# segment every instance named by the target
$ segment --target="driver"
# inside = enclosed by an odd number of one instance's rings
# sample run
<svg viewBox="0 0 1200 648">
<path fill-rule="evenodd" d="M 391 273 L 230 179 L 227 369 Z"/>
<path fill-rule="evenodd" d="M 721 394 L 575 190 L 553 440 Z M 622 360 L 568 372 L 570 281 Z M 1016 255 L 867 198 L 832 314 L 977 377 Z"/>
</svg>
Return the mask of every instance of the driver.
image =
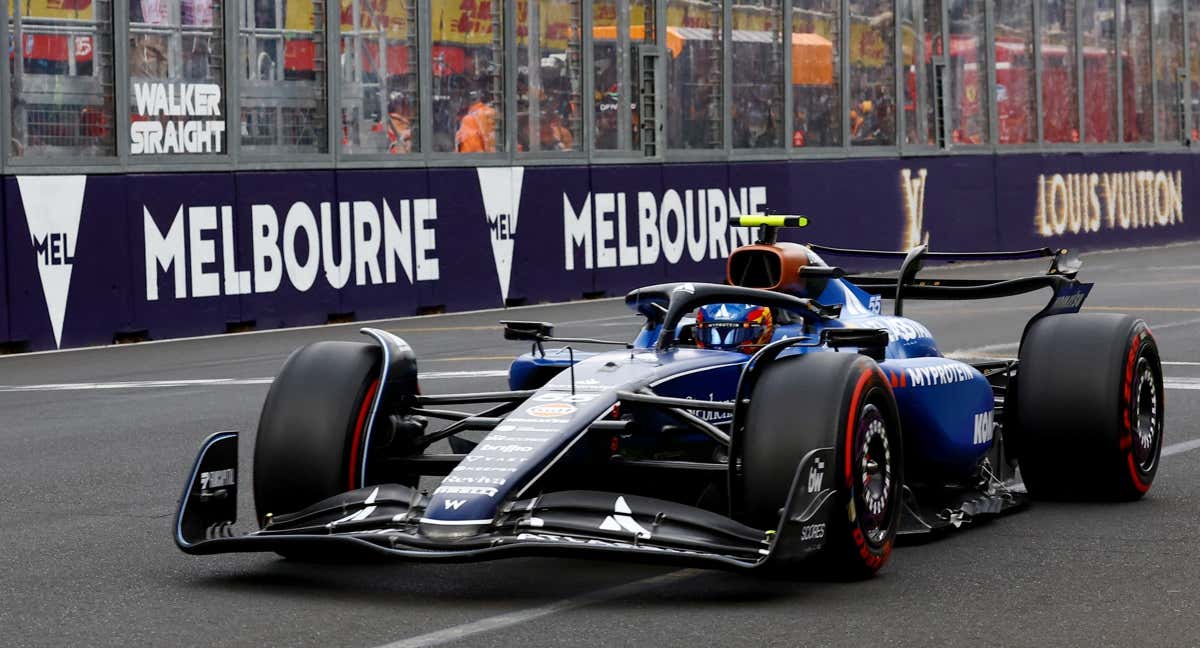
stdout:
<svg viewBox="0 0 1200 648">
<path fill-rule="evenodd" d="M 706 305 L 698 309 L 696 314 L 695 335 L 696 345 L 700 348 L 740 352 L 747 354 L 753 354 L 771 341 L 775 331 L 775 323 L 770 308 L 751 304 L 720 303 Z"/>
</svg>

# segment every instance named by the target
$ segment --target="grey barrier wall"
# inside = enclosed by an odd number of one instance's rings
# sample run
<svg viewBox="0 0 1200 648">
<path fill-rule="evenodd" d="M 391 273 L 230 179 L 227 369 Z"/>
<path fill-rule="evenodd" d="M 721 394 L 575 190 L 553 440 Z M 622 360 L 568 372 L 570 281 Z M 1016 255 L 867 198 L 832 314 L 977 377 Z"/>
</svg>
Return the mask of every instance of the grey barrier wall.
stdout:
<svg viewBox="0 0 1200 648">
<path fill-rule="evenodd" d="M 1058 246 L 1091 249 L 1199 239 L 1200 229 L 1190 207 L 1200 158 L 1188 154 L 1117 153 L 938 157 L 648 165 L 559 166 L 113 175 L 5 176 L 0 191 L 4 211 L 0 239 L 0 340 L 10 350 L 36 350 L 108 344 L 119 338 L 158 339 L 258 329 L 618 295 L 639 285 L 671 280 L 721 281 L 727 252 L 752 238 L 749 230 L 729 227 L 730 216 L 770 211 L 808 215 L 811 226 L 786 238 L 844 246 L 900 250 L 926 240 L 933 250 L 979 250 Z"/>
</svg>

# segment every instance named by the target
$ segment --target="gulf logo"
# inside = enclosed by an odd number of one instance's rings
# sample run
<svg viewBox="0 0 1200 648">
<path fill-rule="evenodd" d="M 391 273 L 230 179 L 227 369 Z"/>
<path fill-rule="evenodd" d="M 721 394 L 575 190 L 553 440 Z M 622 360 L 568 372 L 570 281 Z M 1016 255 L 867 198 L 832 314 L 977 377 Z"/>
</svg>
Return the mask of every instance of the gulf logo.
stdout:
<svg viewBox="0 0 1200 648">
<path fill-rule="evenodd" d="M 529 408 L 525 411 L 532 416 L 543 418 L 555 418 L 568 416 L 577 411 L 577 407 L 566 403 L 544 403 Z"/>
</svg>

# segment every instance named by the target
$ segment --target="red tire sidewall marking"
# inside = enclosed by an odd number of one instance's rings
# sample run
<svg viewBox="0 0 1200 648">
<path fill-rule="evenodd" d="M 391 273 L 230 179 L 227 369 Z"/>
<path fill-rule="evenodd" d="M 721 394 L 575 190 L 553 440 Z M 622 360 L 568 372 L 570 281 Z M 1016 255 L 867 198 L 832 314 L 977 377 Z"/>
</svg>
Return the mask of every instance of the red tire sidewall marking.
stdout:
<svg viewBox="0 0 1200 648">
<path fill-rule="evenodd" d="M 846 431 L 844 472 L 846 485 L 851 504 L 854 502 L 854 487 L 852 479 L 852 454 L 855 443 L 855 433 L 858 421 L 856 416 L 864 390 L 871 377 L 878 374 L 872 370 L 867 370 L 860 375 L 851 398 Z M 852 527 L 852 538 L 865 565 L 874 570 L 881 568 L 889 560 L 892 544 L 891 538 L 884 542 L 878 554 L 872 551 L 856 520 L 850 520 Z M 879 376 L 882 381 L 887 382 L 885 377 Z"/>
<path fill-rule="evenodd" d="M 359 489 L 358 480 L 358 470 L 360 448 L 368 414 L 373 403 L 375 394 L 379 387 L 379 379 L 375 379 L 370 385 L 362 402 L 351 440 L 349 470 L 349 490 Z"/>
<path fill-rule="evenodd" d="M 1133 427 L 1133 410 L 1135 406 L 1133 390 L 1134 373 L 1138 356 L 1145 340 L 1150 335 L 1144 326 L 1140 326 L 1135 330 L 1133 342 L 1130 346 L 1123 375 L 1123 384 L 1121 392 L 1122 404 L 1122 419 L 1124 430 L 1122 441 L 1120 445 L 1125 451 L 1132 485 L 1141 493 L 1147 492 L 1150 486 L 1142 476 L 1135 461 L 1133 444 L 1139 441 L 1134 438 L 1136 432 Z M 1157 420 L 1153 423 L 1157 426 Z"/>
</svg>

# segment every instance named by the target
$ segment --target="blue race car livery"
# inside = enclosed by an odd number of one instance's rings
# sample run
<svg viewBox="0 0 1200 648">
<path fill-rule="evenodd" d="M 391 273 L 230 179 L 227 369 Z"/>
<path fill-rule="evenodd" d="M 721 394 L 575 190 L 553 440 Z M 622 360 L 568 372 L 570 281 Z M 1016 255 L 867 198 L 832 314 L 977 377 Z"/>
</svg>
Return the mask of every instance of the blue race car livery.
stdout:
<svg viewBox="0 0 1200 648">
<path fill-rule="evenodd" d="M 510 366 L 508 392 L 421 395 L 415 354 L 406 342 L 382 330 L 364 329 L 372 343 L 322 342 L 302 348 L 289 357 L 266 398 L 256 437 L 253 476 L 257 527 L 236 534 L 237 433 L 214 434 L 202 447 L 178 509 L 175 541 L 188 554 L 270 550 L 296 559 L 369 554 L 416 560 L 478 560 L 515 555 L 590 554 L 751 569 L 819 568 L 854 577 L 869 576 L 886 563 L 898 536 L 955 528 L 979 518 L 1018 509 L 1034 497 L 1128 500 L 1146 493 L 1155 476 L 1162 439 L 1162 379 L 1157 347 L 1145 323 L 1129 316 L 1078 312 L 1092 285 L 1077 281 L 1078 260 L 1065 249 L 983 253 L 885 252 L 778 242 L 777 229 L 804 224 L 797 216 L 741 217 L 739 225 L 760 227 L 759 242 L 735 250 L 728 259 L 726 284 L 670 283 L 635 289 L 624 300 L 645 321 L 632 342 L 555 337 L 548 322 L 505 322 L 505 337 L 533 345 Z M 1042 289 L 1054 294 L 1022 331 L 1018 359 L 967 361 L 943 357 L 928 328 L 902 315 L 906 299 L 993 299 Z M 916 279 L 925 261 L 1032 259 L 1052 259 L 1048 273 L 1008 280 Z M 820 255 L 900 259 L 898 276 L 852 276 L 822 260 Z M 577 348 L 608 344 L 618 350 L 588 353 Z M 429 446 L 445 439 L 452 452 L 432 453 Z M 481 412 L 446 407 L 483 404 Z M 477 442 L 462 436 L 471 430 L 484 432 Z M 882 313 L 883 300 L 891 300 L 894 314 Z"/>
</svg>

